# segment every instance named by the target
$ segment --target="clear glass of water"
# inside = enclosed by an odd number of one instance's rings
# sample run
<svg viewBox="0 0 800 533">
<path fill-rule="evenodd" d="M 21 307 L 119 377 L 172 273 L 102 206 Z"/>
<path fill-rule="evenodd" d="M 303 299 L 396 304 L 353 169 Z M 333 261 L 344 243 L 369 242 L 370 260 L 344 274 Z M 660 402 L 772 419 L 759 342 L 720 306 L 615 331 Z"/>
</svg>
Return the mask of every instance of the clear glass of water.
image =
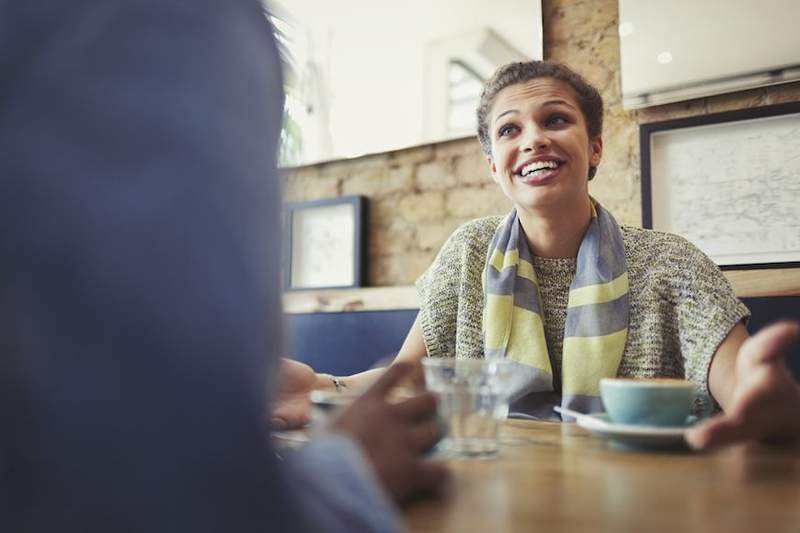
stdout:
<svg viewBox="0 0 800 533">
<path fill-rule="evenodd" d="M 511 374 L 510 362 L 500 359 L 423 358 L 422 362 L 424 370 L 427 389 L 436 395 L 438 403 L 438 413 L 447 426 L 447 435 L 439 446 L 445 453 L 461 456 L 491 456 L 497 454 L 499 430 L 508 413 L 508 391 Z"/>
</svg>

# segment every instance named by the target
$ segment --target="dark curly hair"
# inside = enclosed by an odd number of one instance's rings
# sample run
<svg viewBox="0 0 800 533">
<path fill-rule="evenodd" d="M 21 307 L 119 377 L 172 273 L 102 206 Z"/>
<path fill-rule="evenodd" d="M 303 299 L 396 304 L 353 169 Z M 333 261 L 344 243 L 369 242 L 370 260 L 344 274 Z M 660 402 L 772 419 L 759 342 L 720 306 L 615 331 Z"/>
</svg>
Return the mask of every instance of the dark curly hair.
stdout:
<svg viewBox="0 0 800 533">
<path fill-rule="evenodd" d="M 509 86 L 540 78 L 552 78 L 566 83 L 576 92 L 580 108 L 586 120 L 589 138 L 593 139 L 602 134 L 603 114 L 603 103 L 602 98 L 598 91 L 582 77 L 563 64 L 553 61 L 531 61 L 509 63 L 499 68 L 485 84 L 482 90 L 479 105 L 477 110 L 478 136 L 483 152 L 487 155 L 491 153 L 491 139 L 487 122 L 490 109 L 495 98 L 500 91 Z M 596 167 L 590 167 L 589 172 L 589 179 L 593 178 L 596 172 Z"/>
</svg>

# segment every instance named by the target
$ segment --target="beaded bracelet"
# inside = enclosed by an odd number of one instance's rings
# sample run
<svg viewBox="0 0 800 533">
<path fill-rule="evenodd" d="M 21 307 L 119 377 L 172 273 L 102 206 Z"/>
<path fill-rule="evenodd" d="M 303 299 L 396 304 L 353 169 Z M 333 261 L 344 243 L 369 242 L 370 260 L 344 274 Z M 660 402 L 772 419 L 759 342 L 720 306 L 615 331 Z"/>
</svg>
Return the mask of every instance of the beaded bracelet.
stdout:
<svg viewBox="0 0 800 533">
<path fill-rule="evenodd" d="M 333 375 L 325 373 L 321 373 L 320 376 L 330 381 L 334 386 L 337 393 L 343 392 L 343 390 L 347 388 L 347 384 L 343 380 L 343 379 Z"/>
<path fill-rule="evenodd" d="M 332 375 L 329 375 L 330 379 L 334 385 L 335 388 L 337 393 L 339 393 L 343 391 L 347 386 L 340 378 Z"/>
</svg>

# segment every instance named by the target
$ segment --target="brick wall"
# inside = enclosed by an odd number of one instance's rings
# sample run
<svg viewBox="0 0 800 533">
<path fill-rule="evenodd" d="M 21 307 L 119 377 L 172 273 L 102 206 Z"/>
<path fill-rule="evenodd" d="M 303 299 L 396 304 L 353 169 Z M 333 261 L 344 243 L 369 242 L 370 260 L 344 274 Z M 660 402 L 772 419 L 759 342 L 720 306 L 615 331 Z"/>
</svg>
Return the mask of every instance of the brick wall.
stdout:
<svg viewBox="0 0 800 533">
<path fill-rule="evenodd" d="M 476 138 L 468 138 L 351 159 L 288 169 L 286 199 L 296 201 L 359 194 L 369 196 L 368 285 L 409 285 L 430 263 L 447 236 L 460 224 L 472 218 L 508 212 L 510 204 L 492 180 Z M 634 111 L 622 109 L 619 75 L 619 53 L 617 0 L 543 0 L 544 46 L 546 58 L 564 62 L 583 75 L 600 90 L 606 105 L 604 128 L 604 156 L 597 175 L 590 185 L 590 192 L 614 213 L 620 223 L 639 225 L 641 220 L 638 126 L 643 123 L 792 101 L 800 101 L 800 82 L 745 91 Z"/>
</svg>

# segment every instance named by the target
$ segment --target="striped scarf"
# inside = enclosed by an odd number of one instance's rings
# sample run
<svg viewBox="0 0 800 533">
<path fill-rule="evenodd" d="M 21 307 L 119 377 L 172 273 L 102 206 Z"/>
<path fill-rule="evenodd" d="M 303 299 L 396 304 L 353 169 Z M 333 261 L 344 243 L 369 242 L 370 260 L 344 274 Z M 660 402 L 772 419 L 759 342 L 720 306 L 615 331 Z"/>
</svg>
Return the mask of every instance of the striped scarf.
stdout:
<svg viewBox="0 0 800 533">
<path fill-rule="evenodd" d="M 529 248 L 516 210 L 512 210 L 495 233 L 489 248 L 484 276 L 483 326 L 485 357 L 507 358 L 515 363 L 514 379 L 511 388 L 510 416 L 561 420 L 552 408 L 557 405 L 584 412 L 602 412 L 603 406 L 599 394 L 599 379 L 616 375 L 626 342 L 629 320 L 628 277 L 624 246 L 620 229 L 613 216 L 592 199 L 592 220 L 578 250 L 576 274 L 570 286 L 563 346 L 561 396 L 556 391 L 544 330 L 542 308 L 538 282 Z"/>
</svg>

